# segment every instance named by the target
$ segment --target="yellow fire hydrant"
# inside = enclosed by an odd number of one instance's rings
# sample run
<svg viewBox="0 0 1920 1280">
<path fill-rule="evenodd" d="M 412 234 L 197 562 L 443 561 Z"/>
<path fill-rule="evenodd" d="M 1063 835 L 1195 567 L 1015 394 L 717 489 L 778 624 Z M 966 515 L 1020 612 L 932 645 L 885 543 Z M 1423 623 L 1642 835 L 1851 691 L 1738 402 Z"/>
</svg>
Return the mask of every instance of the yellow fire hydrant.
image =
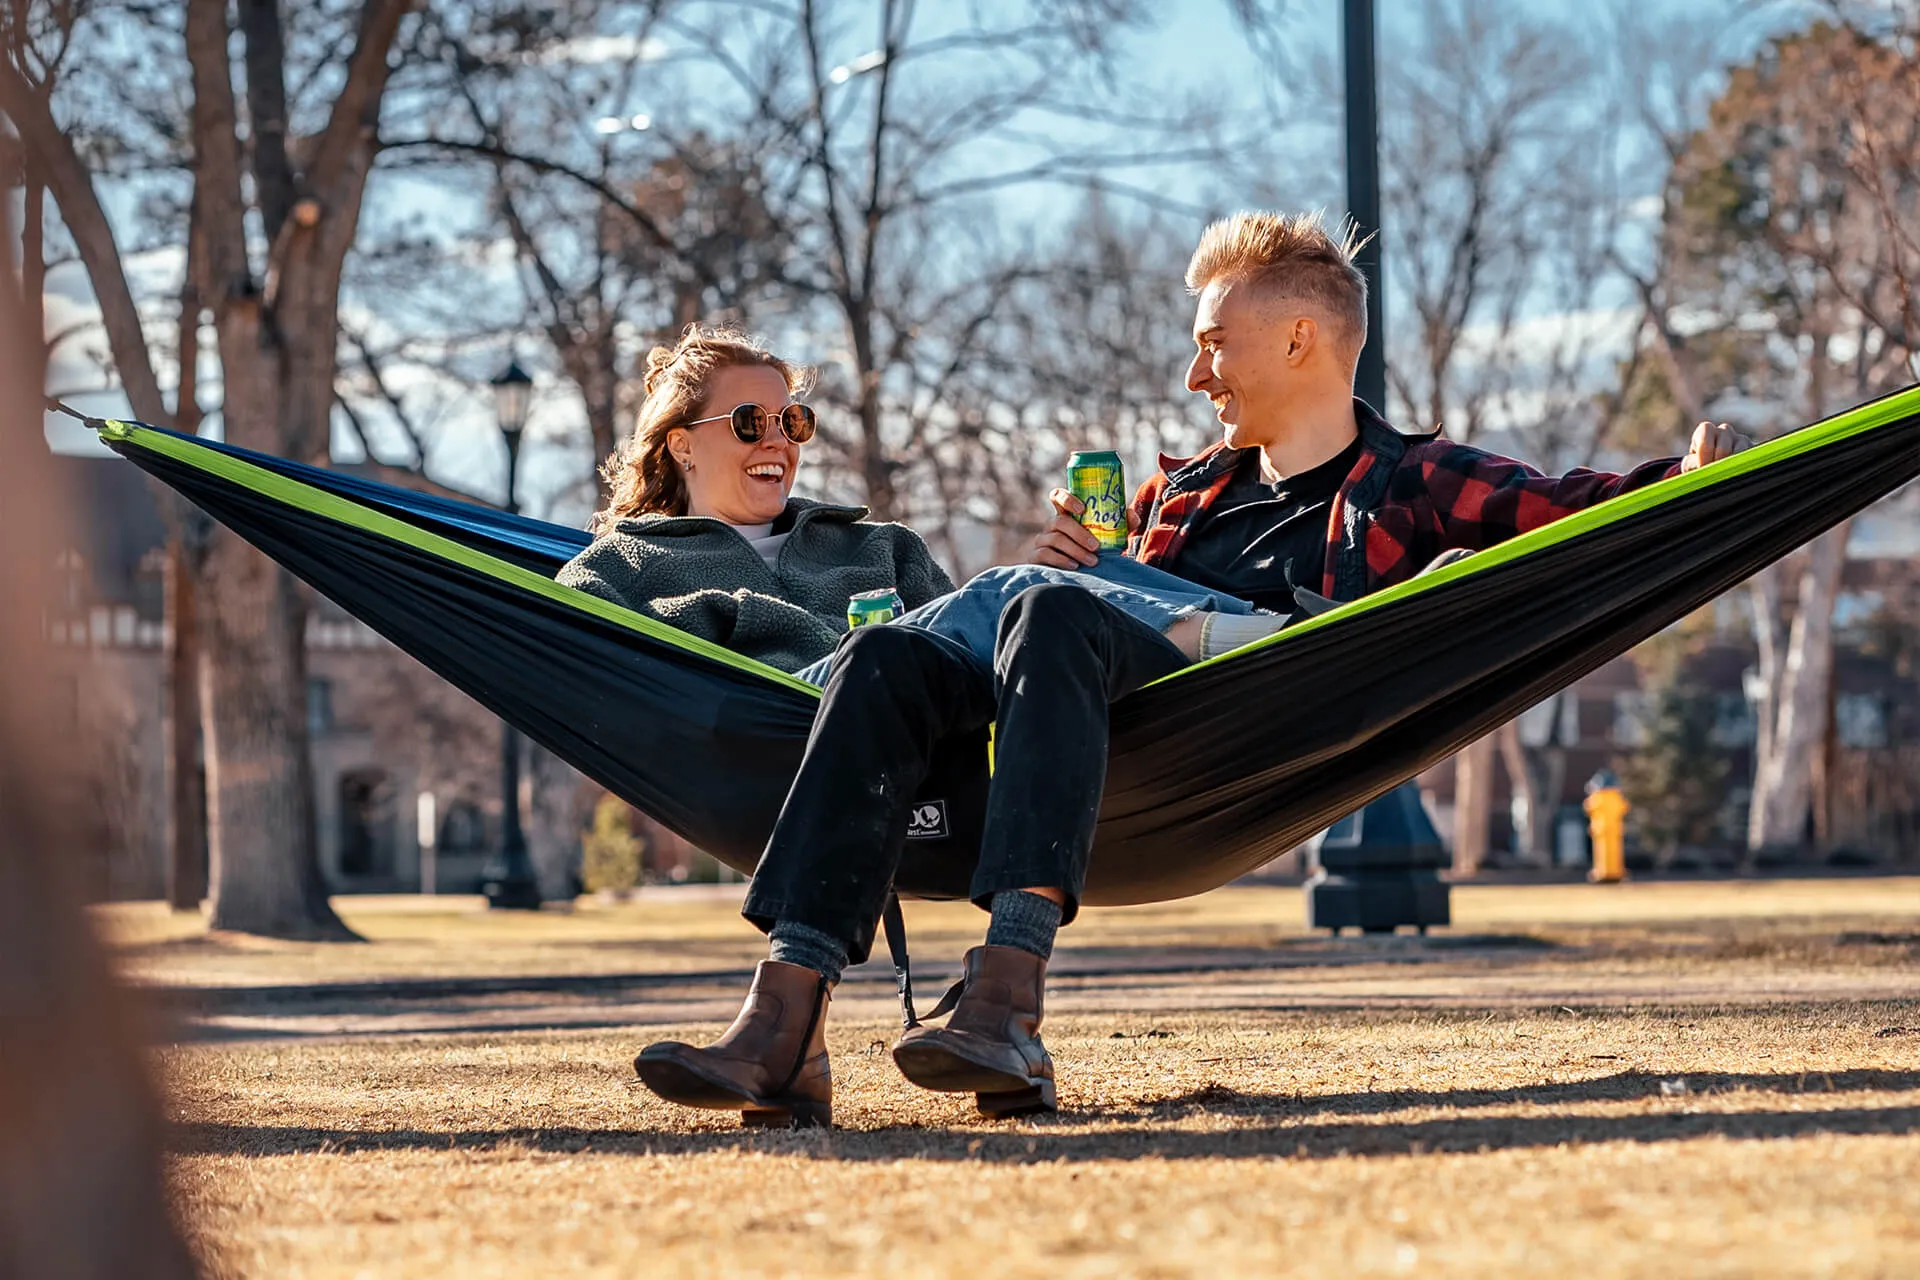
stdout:
<svg viewBox="0 0 1920 1280">
<path fill-rule="evenodd" d="M 1589 878 L 1593 883 L 1617 883 L 1625 879 L 1624 850 L 1625 818 L 1632 806 L 1620 789 L 1617 781 L 1609 771 L 1602 771 L 1589 782 L 1583 807 L 1588 817 L 1592 850 L 1592 865 Z"/>
</svg>

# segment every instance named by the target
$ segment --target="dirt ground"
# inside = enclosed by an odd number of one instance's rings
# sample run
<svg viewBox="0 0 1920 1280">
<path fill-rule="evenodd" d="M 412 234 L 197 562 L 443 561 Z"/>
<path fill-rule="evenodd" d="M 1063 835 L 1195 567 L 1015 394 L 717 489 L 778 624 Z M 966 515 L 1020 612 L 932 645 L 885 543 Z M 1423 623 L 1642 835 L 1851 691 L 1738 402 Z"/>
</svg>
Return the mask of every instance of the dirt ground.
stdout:
<svg viewBox="0 0 1920 1280">
<path fill-rule="evenodd" d="M 838 1128 L 829 1134 L 744 1133 L 722 1116 L 669 1109 L 633 1084 L 631 1055 L 657 1037 L 708 1038 L 733 1011 L 757 947 L 720 892 L 505 919 L 458 900 L 345 902 L 367 945 L 325 948 L 195 937 L 195 925 L 146 907 L 110 908 L 101 919 L 131 977 L 151 985 L 175 1123 L 174 1173 L 185 1212 L 215 1274 L 252 1276 L 625 1275 L 1231 1276 L 1267 1274 L 1920 1275 L 1920 879 L 1456 889 L 1456 926 L 1427 940 L 1316 940 L 1301 929 L 1298 890 L 1236 889 L 1161 907 L 1091 913 L 1062 938 L 1045 1031 L 1062 1079 L 1059 1116 L 989 1123 L 964 1099 L 914 1091 L 885 1054 L 897 1027 L 889 972 L 872 964 L 842 985 L 831 1026 Z M 929 1003 L 980 926 L 969 907 L 909 907 L 917 970 Z"/>
</svg>

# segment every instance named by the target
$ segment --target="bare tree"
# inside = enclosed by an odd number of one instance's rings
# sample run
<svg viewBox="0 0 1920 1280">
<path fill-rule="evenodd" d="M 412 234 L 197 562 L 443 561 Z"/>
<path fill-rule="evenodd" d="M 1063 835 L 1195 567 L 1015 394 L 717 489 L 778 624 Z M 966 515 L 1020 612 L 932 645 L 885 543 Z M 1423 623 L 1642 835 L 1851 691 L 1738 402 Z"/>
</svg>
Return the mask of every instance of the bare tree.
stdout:
<svg viewBox="0 0 1920 1280">
<path fill-rule="evenodd" d="M 1879 91 L 1920 74 L 1911 46 L 1877 39 L 1857 28 L 1822 22 L 1769 43 L 1752 63 L 1738 68 L 1676 164 L 1672 221 L 1681 262 L 1677 280 L 1697 310 L 1713 317 L 1749 351 L 1744 390 L 1770 389 L 1804 418 L 1817 418 L 1911 380 L 1915 368 L 1903 292 L 1911 287 L 1911 228 L 1920 209 L 1920 137 L 1902 102 Z M 1833 616 L 1850 524 L 1819 538 L 1802 561 L 1794 610 L 1787 612 L 1780 569 L 1758 575 L 1752 591 L 1759 654 L 1760 724 L 1748 843 L 1751 850 L 1802 845 L 1811 803 L 1812 774 L 1805 767 L 1827 734 L 1834 652 Z M 1756 331 L 1747 316 L 1765 314 L 1771 325 Z"/>
<path fill-rule="evenodd" d="M 1416 54 L 1392 60 L 1383 79 L 1383 203 L 1390 290 L 1398 313 L 1409 316 L 1388 366 L 1396 413 L 1410 423 L 1445 427 L 1452 438 L 1468 442 L 1481 432 L 1504 389 L 1517 329 L 1531 312 L 1575 310 L 1590 303 L 1597 277 L 1590 248 L 1574 236 L 1606 221 L 1605 194 L 1584 177 L 1594 172 L 1592 139 L 1568 128 L 1596 71 L 1580 42 L 1557 23 L 1524 15 L 1510 5 L 1462 0 L 1427 0 Z M 1567 284 L 1579 284 L 1585 296 L 1568 297 Z M 1563 263 L 1569 269 L 1557 280 L 1548 270 Z"/>
<path fill-rule="evenodd" d="M 370 0 L 361 10 L 340 89 L 317 134 L 294 137 L 287 106 L 285 36 L 275 0 L 250 0 L 240 6 L 249 147 L 243 162 L 229 19 L 224 0 L 188 0 L 185 39 L 194 92 L 195 205 L 205 246 L 205 295 L 213 316 L 223 380 L 222 416 L 227 440 L 300 460 L 321 460 L 328 452 L 335 383 L 339 288 L 375 151 L 380 105 L 406 0 Z M 284 936 L 348 937 L 327 903 L 314 845 L 313 796 L 305 717 L 305 599 L 291 577 L 225 531 L 215 535 L 207 558 L 203 626 L 210 661 L 202 693 L 207 713 L 214 926 Z M 260 263 L 249 253 L 248 216 L 260 218 L 267 249 Z"/>
<path fill-rule="evenodd" d="M 924 316 L 905 318 L 922 329 L 925 358 L 916 365 L 906 415 L 911 450 L 936 460 L 929 536 L 962 573 L 1013 557 L 1040 525 L 1046 489 L 1064 482 L 1067 454 L 1078 448 L 1116 449 L 1137 481 L 1158 466 L 1158 454 L 1189 455 L 1211 441 L 1218 429 L 1181 381 L 1192 351 L 1184 323 L 1191 307 L 1181 281 L 1189 244 L 1185 228 L 1169 218 L 1090 190 L 1082 195 L 1078 212 L 1027 263 L 1018 262 L 963 294 L 937 298 Z"/>
<path fill-rule="evenodd" d="M 1005 247 L 991 234 L 994 196 L 1015 187 L 1090 183 L 1154 199 L 1128 177 L 1156 163 L 1193 163 L 1211 137 L 1194 112 L 1130 108 L 1106 62 L 1114 38 L 1146 21 L 1146 8 L 1130 0 L 1077 0 L 1069 5 L 937 14 L 908 0 L 801 0 L 772 4 L 693 0 L 663 8 L 649 28 L 676 51 L 646 78 L 653 109 L 644 144 L 691 193 L 740 192 L 730 214 L 751 213 L 747 236 L 770 250 L 757 258 L 734 246 L 730 260 L 764 300 L 758 324 L 776 338 L 835 330 L 823 394 L 845 404 L 852 427 L 824 430 L 814 456 L 884 518 L 908 514 L 910 493 L 935 493 L 930 455 L 914 456 L 914 400 L 960 347 L 980 301 L 1005 298 L 1029 267 L 1017 253 L 981 259 L 981 246 Z M 490 156 L 537 174 L 564 177 L 596 192 L 704 307 L 742 301 L 701 236 L 702 220 L 636 197 L 590 157 L 533 153 L 516 145 L 485 109 L 411 143 Z M 1047 139 L 1062 120 L 1096 144 L 1056 145 Z M 538 272 L 534 236 L 521 237 L 520 256 Z M 944 324 L 943 302 L 965 317 L 957 331 Z M 553 290 L 535 302 L 554 317 Z M 639 105 L 623 101 L 611 121 Z"/>
<path fill-rule="evenodd" d="M 747 322 L 784 248 L 759 202 L 753 140 L 687 138 L 673 151 L 635 139 L 630 116 L 598 116 L 600 125 L 619 124 L 624 130 L 589 133 L 569 77 L 549 74 L 527 83 L 523 62 L 481 61 L 443 37 L 434 52 L 449 61 L 468 129 L 482 141 L 392 148 L 414 161 L 426 159 L 460 181 L 484 172 L 493 217 L 475 237 L 503 237 L 511 249 L 517 297 L 510 308 L 493 301 L 501 340 L 512 330 L 544 336 L 557 373 L 577 391 L 584 414 L 588 450 L 594 463 L 610 455 L 638 399 L 634 370 L 647 347 L 670 340 L 694 320 Z M 627 99 L 624 83 L 599 90 L 603 103 Z M 555 165 L 563 165 L 576 181 L 555 181 Z"/>
<path fill-rule="evenodd" d="M 222 374 L 222 420 L 228 440 L 305 460 L 325 458 L 333 404 L 338 298 L 342 263 L 353 242 L 394 40 L 407 6 L 402 0 L 375 0 L 356 10 L 302 10 L 300 22 L 337 25 L 347 57 L 321 62 L 320 90 L 304 77 L 289 98 L 288 31 L 273 0 L 244 0 L 238 11 L 245 67 L 238 76 L 229 49 L 235 30 L 223 0 L 188 3 L 180 31 L 194 95 L 182 135 L 193 139 L 192 270 L 180 332 L 183 353 L 195 347 L 202 304 L 211 309 Z M 295 936 L 348 937 L 327 903 L 313 846 L 312 795 L 305 726 L 304 600 L 290 578 L 227 533 L 213 535 L 207 553 L 199 621 L 207 658 L 201 692 L 207 743 L 215 926 Z M 100 305 L 117 371 L 137 415 L 162 424 L 169 420 L 121 252 L 80 151 L 58 123 L 49 90 L 16 65 L 0 73 L 0 101 L 41 163 Z M 318 111 L 320 126 L 308 136 L 294 131 L 294 108 L 333 87 L 326 78 L 336 75 L 338 92 Z M 245 84 L 245 108 L 235 99 L 235 81 Z"/>
<path fill-rule="evenodd" d="M 1388 372 L 1392 415 L 1410 427 L 1442 428 L 1457 441 L 1480 442 L 1496 431 L 1511 450 L 1554 468 L 1589 459 L 1613 416 L 1594 394 L 1607 372 L 1601 355 L 1616 338 L 1595 316 L 1617 279 L 1611 255 L 1622 226 L 1624 201 L 1610 154 L 1621 129 L 1598 90 L 1599 65 L 1569 28 L 1492 0 L 1429 0 L 1422 8 L 1415 48 L 1382 68 L 1383 235 L 1395 332 L 1390 337 Z M 1559 782 L 1555 752 L 1524 747 L 1516 723 L 1510 723 L 1457 756 L 1455 869 L 1471 873 L 1488 853 L 1495 756 L 1500 755 L 1527 817 L 1515 830 L 1518 853 L 1534 860 L 1548 855 Z"/>
</svg>

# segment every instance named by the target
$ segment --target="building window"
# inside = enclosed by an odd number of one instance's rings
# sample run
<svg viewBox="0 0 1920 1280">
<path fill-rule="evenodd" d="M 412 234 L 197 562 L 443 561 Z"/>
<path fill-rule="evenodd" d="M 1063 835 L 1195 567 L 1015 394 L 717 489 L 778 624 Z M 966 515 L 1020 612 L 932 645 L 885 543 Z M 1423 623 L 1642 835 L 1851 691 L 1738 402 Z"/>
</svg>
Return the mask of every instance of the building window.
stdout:
<svg viewBox="0 0 1920 1280">
<path fill-rule="evenodd" d="M 486 818 L 474 803 L 466 799 L 456 799 L 448 805 L 440 824 L 438 852 L 444 856 L 482 852 L 487 846 Z"/>
<path fill-rule="evenodd" d="M 311 737 L 319 737 L 331 732 L 335 726 L 332 681 L 321 677 L 310 677 L 307 682 L 307 709 L 308 729 Z"/>
<path fill-rule="evenodd" d="M 370 768 L 344 773 L 339 782 L 340 820 L 339 870 L 342 876 L 360 877 L 389 875 L 393 871 L 396 818 L 394 790 L 384 770 Z"/>
<path fill-rule="evenodd" d="M 1889 745 L 1887 702 L 1881 695 L 1869 693 L 1839 694 L 1834 705 L 1836 738 L 1841 746 L 1854 749 L 1868 749 L 1883 748 Z"/>
</svg>

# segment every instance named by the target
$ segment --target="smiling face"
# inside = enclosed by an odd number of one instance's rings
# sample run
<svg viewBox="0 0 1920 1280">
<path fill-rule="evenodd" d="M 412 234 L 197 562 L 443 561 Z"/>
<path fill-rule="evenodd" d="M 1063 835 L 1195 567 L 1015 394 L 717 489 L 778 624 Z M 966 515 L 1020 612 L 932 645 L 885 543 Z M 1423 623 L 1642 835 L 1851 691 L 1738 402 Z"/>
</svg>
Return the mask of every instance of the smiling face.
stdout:
<svg viewBox="0 0 1920 1280">
<path fill-rule="evenodd" d="M 1286 429 L 1288 405 L 1294 400 L 1302 371 L 1321 343 L 1320 322 L 1287 299 L 1265 299 L 1246 283 L 1214 279 L 1200 293 L 1193 332 L 1198 351 L 1187 372 L 1186 387 L 1209 398 L 1232 448 L 1264 447 L 1278 441 Z"/>
<path fill-rule="evenodd" d="M 687 514 L 715 518 L 732 525 L 756 525 L 772 522 L 784 511 L 798 466 L 800 448 L 777 429 L 767 431 L 759 442 L 748 444 L 738 440 L 729 422 L 723 419 L 669 432 L 668 447 L 685 480 L 688 494 Z M 757 404 L 774 413 L 792 401 L 786 381 L 779 371 L 764 365 L 725 367 L 714 372 L 695 418 L 720 417 L 742 403 Z"/>
</svg>

